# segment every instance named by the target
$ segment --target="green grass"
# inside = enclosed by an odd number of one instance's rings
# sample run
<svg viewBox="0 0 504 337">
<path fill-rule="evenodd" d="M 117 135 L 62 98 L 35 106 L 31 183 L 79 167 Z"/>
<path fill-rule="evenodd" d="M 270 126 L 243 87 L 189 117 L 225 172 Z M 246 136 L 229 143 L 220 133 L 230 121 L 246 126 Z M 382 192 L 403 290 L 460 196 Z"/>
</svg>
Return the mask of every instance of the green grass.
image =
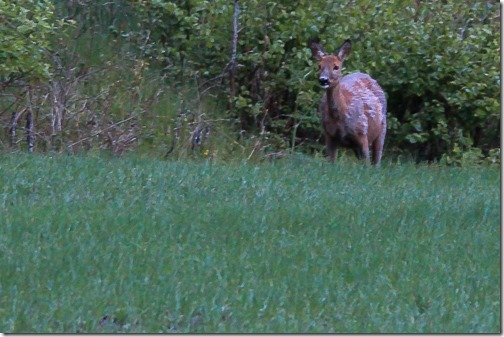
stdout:
<svg viewBox="0 0 504 337">
<path fill-rule="evenodd" d="M 150 159 L 31 155 L 3 155 L 0 159 L 0 331 L 7 332 L 301 332 L 376 332 L 431 333 L 500 332 L 500 177 L 498 168 L 474 167 L 454 168 L 385 163 L 379 170 L 350 161 L 341 161 L 331 166 L 320 160 L 296 156 L 273 163 L 257 164 L 159 161 Z"/>
</svg>

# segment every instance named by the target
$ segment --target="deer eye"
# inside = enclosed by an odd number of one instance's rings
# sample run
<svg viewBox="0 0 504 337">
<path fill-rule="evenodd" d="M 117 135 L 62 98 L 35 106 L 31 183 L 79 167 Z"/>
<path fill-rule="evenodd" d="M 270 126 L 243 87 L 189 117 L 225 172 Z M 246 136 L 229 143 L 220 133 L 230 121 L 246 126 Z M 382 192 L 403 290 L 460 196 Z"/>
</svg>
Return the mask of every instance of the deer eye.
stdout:
<svg viewBox="0 0 504 337">
<path fill-rule="evenodd" d="M 339 66 L 335 65 L 337 66 L 334 66 L 333 70 L 338 70 L 339 68 Z"/>
</svg>

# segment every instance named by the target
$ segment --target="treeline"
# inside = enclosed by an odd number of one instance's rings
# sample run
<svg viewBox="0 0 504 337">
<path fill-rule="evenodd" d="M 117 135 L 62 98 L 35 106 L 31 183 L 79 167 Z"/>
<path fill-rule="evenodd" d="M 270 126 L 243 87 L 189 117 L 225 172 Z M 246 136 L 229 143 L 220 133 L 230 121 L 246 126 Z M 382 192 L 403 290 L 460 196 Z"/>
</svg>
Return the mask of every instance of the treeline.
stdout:
<svg viewBox="0 0 504 337">
<path fill-rule="evenodd" d="M 343 72 L 361 71 L 369 73 L 381 84 L 388 96 L 388 133 L 384 157 L 402 156 L 422 161 L 440 160 L 448 164 L 465 162 L 498 162 L 500 158 L 500 5 L 493 1 L 438 1 L 402 0 L 376 1 L 366 0 L 339 2 L 335 1 L 197 0 L 101 1 L 0 1 L 0 122 L 5 131 L 0 139 L 4 150 L 24 149 L 26 136 L 31 136 L 35 151 L 86 151 L 106 148 L 116 153 L 135 148 L 175 157 L 196 154 L 206 156 L 278 156 L 293 151 L 321 153 L 323 145 L 317 108 L 321 93 L 315 78 L 315 69 L 307 42 L 318 38 L 330 51 L 350 37 L 355 44 Z"/>
</svg>

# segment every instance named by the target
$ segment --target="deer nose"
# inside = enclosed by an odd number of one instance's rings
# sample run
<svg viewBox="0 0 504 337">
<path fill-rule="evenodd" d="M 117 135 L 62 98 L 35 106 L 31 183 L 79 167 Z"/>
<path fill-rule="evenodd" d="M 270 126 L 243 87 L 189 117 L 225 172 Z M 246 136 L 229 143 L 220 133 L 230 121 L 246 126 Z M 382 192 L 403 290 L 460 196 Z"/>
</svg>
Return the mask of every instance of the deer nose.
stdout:
<svg viewBox="0 0 504 337">
<path fill-rule="evenodd" d="M 329 86 L 329 79 L 326 77 L 320 77 L 319 80 L 319 82 L 322 87 L 326 87 Z"/>
</svg>

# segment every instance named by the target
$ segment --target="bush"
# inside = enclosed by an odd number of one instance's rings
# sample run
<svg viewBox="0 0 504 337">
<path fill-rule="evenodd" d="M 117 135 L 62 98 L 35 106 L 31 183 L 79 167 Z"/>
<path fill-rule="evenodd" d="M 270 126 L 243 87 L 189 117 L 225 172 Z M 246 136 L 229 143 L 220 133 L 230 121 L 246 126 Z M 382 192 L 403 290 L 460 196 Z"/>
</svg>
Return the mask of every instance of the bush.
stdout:
<svg viewBox="0 0 504 337">
<path fill-rule="evenodd" d="M 480 148 L 485 153 L 499 146 L 499 97 L 500 83 L 499 60 L 499 5 L 485 0 L 460 3 L 456 1 L 426 2 L 407 0 L 392 0 L 380 2 L 362 0 L 336 4 L 319 1 L 277 1 L 251 0 L 240 3 L 239 69 L 236 75 L 238 94 L 234 99 L 234 116 L 240 120 L 240 127 L 249 132 L 274 135 L 277 147 L 300 146 L 306 149 L 314 146 L 320 139 L 319 123 L 316 110 L 321 93 L 316 84 L 313 65 L 306 45 L 308 40 L 319 37 L 328 50 L 334 49 L 346 38 L 354 39 L 354 48 L 346 64 L 347 72 L 364 71 L 376 78 L 388 94 L 389 117 L 388 152 L 400 154 L 409 153 L 420 160 L 439 159 L 445 153 L 455 154 L 456 149 Z M 142 8 L 143 35 L 151 31 L 151 48 L 145 53 L 170 66 L 168 71 L 185 75 L 177 77 L 180 81 L 197 73 L 208 79 L 221 75 L 230 56 L 232 7 L 227 1 L 145 1 L 137 4 Z"/>
<path fill-rule="evenodd" d="M 11 1 L 0 0 L 0 80 L 2 85 L 5 86 L 17 79 L 22 78 L 30 79 L 47 78 L 50 74 L 50 39 L 61 23 L 56 20 L 54 16 L 54 7 L 51 1 L 46 0 L 36 1 L 29 0 Z"/>
<path fill-rule="evenodd" d="M 64 59 L 81 58 L 85 66 L 118 69 L 139 67 L 148 71 L 151 77 L 130 84 L 126 90 L 131 93 L 142 91 L 135 83 L 153 83 L 174 89 L 176 98 L 174 109 L 185 115 L 184 109 L 198 111 L 198 120 L 202 120 L 201 105 L 207 98 L 227 103 L 227 108 L 208 118 L 230 121 L 233 133 L 227 137 L 244 148 L 252 146 L 254 153 L 281 153 L 287 151 L 320 152 L 323 147 L 317 108 L 322 93 L 315 78 L 315 69 L 307 43 L 319 38 L 328 51 L 334 50 L 346 37 L 353 40 L 353 49 L 345 65 L 344 73 L 359 71 L 367 72 L 379 82 L 388 96 L 388 131 L 384 156 L 408 156 L 420 161 L 445 159 L 462 160 L 464 152 L 479 153 L 485 158 L 499 156 L 500 93 L 499 48 L 500 13 L 498 4 L 490 1 L 454 1 L 425 2 L 418 0 L 390 0 L 379 2 L 363 0 L 340 3 L 307 0 L 287 1 L 247 0 L 239 1 L 237 58 L 236 64 L 231 61 L 234 5 L 228 0 L 146 0 L 136 1 L 55 3 L 58 16 L 76 20 L 74 36 L 87 36 L 90 46 L 99 45 L 102 51 L 82 52 L 82 40 L 66 39 L 62 48 L 60 40 L 50 44 Z M 148 99 L 150 106 L 132 109 L 143 118 L 135 119 L 145 130 L 160 124 L 154 114 L 144 114 L 148 110 L 162 110 L 161 101 Z M 33 56 L 37 67 L 55 73 L 57 78 L 69 78 L 61 72 L 61 62 L 48 63 L 42 57 L 44 48 L 25 52 Z M 147 130 L 148 137 L 140 138 L 155 146 L 164 135 L 157 130 Z M 93 83 L 97 93 L 114 83 Z M 80 62 L 72 61 L 62 66 L 71 71 Z M 14 5 L 0 1 L 1 6 L 13 13 Z M 175 129 L 178 119 L 173 113 L 169 118 Z M 128 114 L 112 119 L 108 123 L 128 118 Z M 96 69 L 83 68 L 96 75 Z M 112 58 L 98 56 L 112 54 Z M 47 20 L 34 21 L 41 24 Z"/>
</svg>

